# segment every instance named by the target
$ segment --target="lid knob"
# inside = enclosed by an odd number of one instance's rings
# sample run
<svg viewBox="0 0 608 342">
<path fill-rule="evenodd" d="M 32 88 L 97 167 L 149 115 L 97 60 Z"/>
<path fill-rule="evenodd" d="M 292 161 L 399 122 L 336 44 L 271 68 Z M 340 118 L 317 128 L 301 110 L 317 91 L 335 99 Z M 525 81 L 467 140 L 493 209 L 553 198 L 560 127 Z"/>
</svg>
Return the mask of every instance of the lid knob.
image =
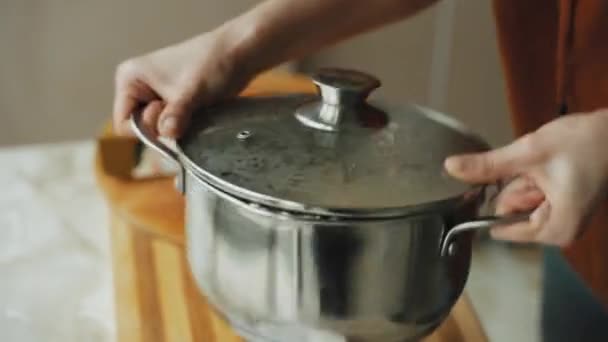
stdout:
<svg viewBox="0 0 608 342">
<path fill-rule="evenodd" d="M 321 96 L 321 101 L 299 107 L 296 113 L 296 117 L 304 124 L 310 127 L 327 131 L 338 131 L 341 123 L 346 117 L 355 115 L 356 110 L 362 107 L 370 93 L 381 85 L 380 81 L 374 77 L 359 71 L 334 68 L 322 68 L 311 77 L 318 89 Z"/>
<path fill-rule="evenodd" d="M 358 71 L 332 68 L 326 68 L 320 70 L 312 76 L 312 80 L 317 86 L 325 104 L 334 105 L 356 105 L 364 101 L 372 91 L 380 86 L 379 80 L 367 74 Z"/>
</svg>

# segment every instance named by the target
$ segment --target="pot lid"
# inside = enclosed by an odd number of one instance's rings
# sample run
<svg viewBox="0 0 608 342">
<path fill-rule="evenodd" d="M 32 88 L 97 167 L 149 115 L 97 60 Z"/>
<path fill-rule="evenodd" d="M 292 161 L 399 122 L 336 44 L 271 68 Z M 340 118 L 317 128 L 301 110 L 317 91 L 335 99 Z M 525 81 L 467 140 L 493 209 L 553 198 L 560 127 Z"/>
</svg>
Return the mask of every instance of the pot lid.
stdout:
<svg viewBox="0 0 608 342">
<path fill-rule="evenodd" d="M 473 188 L 455 180 L 444 172 L 443 163 L 446 157 L 460 153 L 487 150 L 488 145 L 465 129 L 455 120 L 426 108 L 411 104 L 397 107 L 366 99 L 371 91 L 380 86 L 380 82 L 372 76 L 357 71 L 338 69 L 322 69 L 312 77 L 320 94 L 296 94 L 272 96 L 242 97 L 205 108 L 194 116 L 192 123 L 178 145 L 189 169 L 214 186 L 237 197 L 287 210 L 322 213 L 371 213 L 384 210 L 392 210 L 458 198 Z"/>
</svg>

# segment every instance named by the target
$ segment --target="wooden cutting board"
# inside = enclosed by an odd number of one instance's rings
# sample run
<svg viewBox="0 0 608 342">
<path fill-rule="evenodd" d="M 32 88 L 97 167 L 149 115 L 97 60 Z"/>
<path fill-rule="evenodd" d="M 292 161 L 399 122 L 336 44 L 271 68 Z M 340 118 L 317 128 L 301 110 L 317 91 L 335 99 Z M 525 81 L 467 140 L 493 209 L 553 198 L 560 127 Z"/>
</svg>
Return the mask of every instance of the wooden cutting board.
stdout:
<svg viewBox="0 0 608 342">
<path fill-rule="evenodd" d="M 133 138 L 115 137 L 108 127 L 98 139 L 96 155 L 96 176 L 109 204 L 111 219 L 111 237 L 118 337 L 119 342 L 243 342 L 210 307 L 204 297 L 197 289 L 189 270 L 184 251 L 184 200 L 174 189 L 173 179 L 166 177 L 135 179 L 132 175 L 136 142 Z M 465 293 L 458 301 L 447 320 L 431 335 L 424 340 L 427 342 L 486 342 L 487 338 Z M 314 91 L 314 87 L 307 78 L 284 74 L 269 73 L 260 76 L 245 90 L 244 95 L 274 92 Z"/>
</svg>

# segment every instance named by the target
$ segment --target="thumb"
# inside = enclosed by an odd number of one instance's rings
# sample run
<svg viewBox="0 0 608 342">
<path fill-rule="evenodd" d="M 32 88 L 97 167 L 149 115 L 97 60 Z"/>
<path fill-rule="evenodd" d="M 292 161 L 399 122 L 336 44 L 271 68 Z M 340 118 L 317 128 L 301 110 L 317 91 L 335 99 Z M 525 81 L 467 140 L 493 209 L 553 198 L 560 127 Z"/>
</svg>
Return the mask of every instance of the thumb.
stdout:
<svg viewBox="0 0 608 342">
<path fill-rule="evenodd" d="M 486 152 L 453 156 L 446 159 L 444 166 L 447 172 L 452 176 L 463 181 L 471 183 L 490 183 L 507 177 L 514 176 L 535 160 L 539 152 L 535 149 L 530 147 L 529 138 L 525 137 L 517 140 L 511 144 L 497 149 Z"/>
<path fill-rule="evenodd" d="M 158 132 L 163 136 L 173 138 L 177 138 L 182 134 L 190 119 L 191 113 L 193 109 L 193 102 L 181 100 L 179 101 L 169 102 L 159 116 L 158 125 Z"/>
</svg>

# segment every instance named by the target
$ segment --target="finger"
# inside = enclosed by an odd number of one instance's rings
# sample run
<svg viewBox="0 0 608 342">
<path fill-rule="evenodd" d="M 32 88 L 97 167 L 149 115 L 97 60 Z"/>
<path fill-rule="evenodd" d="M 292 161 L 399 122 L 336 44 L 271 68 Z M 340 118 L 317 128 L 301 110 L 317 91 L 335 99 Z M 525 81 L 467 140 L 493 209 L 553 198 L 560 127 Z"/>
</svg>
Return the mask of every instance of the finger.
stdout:
<svg viewBox="0 0 608 342">
<path fill-rule="evenodd" d="M 541 205 L 545 199 L 545 195 L 540 191 L 532 191 L 516 196 L 508 197 L 497 203 L 496 210 L 496 215 L 504 215 L 519 212 L 529 211 L 534 209 Z"/>
<path fill-rule="evenodd" d="M 532 226 L 528 223 L 518 223 L 510 226 L 500 227 L 495 227 L 490 230 L 490 235 L 493 239 L 497 240 L 513 242 L 520 243 L 524 243 L 536 241 L 536 236 L 538 233 L 538 229 Z"/>
<path fill-rule="evenodd" d="M 149 103 L 146 107 L 142 113 L 142 122 L 145 127 L 151 132 L 155 135 L 158 135 L 157 126 L 159 116 L 164 107 L 162 101 L 156 100 Z"/>
<path fill-rule="evenodd" d="M 490 235 L 495 239 L 516 242 L 538 242 L 538 236 L 543 226 L 547 222 L 550 212 L 550 206 L 548 201 L 544 201 L 530 216 L 530 220 L 505 226 L 499 226 L 493 227 L 490 231 Z"/>
<path fill-rule="evenodd" d="M 525 176 L 520 176 L 507 183 L 507 185 L 501 189 L 496 199 L 499 201 L 503 199 L 508 197 L 515 196 L 534 190 L 538 189 L 535 182 L 529 177 Z"/>
<path fill-rule="evenodd" d="M 519 191 L 533 189 L 538 188 L 534 179 L 525 175 L 515 177 L 512 181 L 508 182 L 506 186 L 502 189 L 501 193 L 517 192 Z"/>
<path fill-rule="evenodd" d="M 530 189 L 518 189 L 518 191 L 514 191 L 507 193 L 501 194 L 498 199 L 496 205 L 496 213 L 499 215 L 510 214 L 508 213 L 527 211 L 531 210 L 542 204 L 545 199 L 545 194 L 539 189 L 534 188 Z"/>
<path fill-rule="evenodd" d="M 189 99 L 188 100 L 184 100 L 168 103 L 160 114 L 158 122 L 158 132 L 162 135 L 167 137 L 176 138 L 180 136 L 189 122 L 191 113 L 193 109 L 193 101 Z"/>
<path fill-rule="evenodd" d="M 527 166 L 536 161 L 542 151 L 532 146 L 532 139 L 530 135 L 517 140 L 511 144 L 491 151 L 479 153 L 454 156 L 447 158 L 445 162 L 445 168 L 449 174 L 456 178 L 466 182 L 475 183 L 485 183 L 492 182 L 507 177 L 514 176 Z"/>
<path fill-rule="evenodd" d="M 139 102 L 128 93 L 118 93 L 115 98 L 113 114 L 113 126 L 116 133 L 121 135 L 130 133 L 130 129 L 126 121 L 131 114 L 136 108 Z"/>
<path fill-rule="evenodd" d="M 131 132 L 127 121 L 131 115 L 142 103 L 144 104 L 159 98 L 158 97 L 155 92 L 144 83 L 136 80 L 117 78 L 116 91 L 113 106 L 113 122 L 114 130 L 119 134 L 128 134 Z"/>
</svg>

